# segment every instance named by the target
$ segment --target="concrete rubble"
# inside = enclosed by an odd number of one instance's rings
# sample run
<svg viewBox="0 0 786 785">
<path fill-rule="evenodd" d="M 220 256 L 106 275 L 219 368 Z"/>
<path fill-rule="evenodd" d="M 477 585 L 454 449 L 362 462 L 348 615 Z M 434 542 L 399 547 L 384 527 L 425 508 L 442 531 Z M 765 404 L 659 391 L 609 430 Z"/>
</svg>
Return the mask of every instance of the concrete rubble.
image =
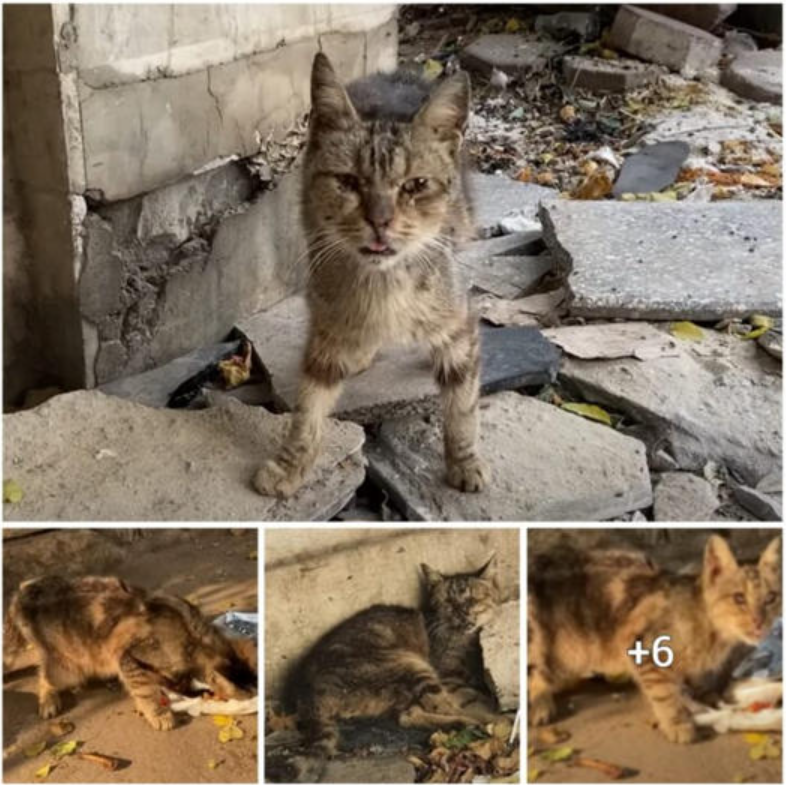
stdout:
<svg viewBox="0 0 786 785">
<path fill-rule="evenodd" d="M 500 711 L 516 711 L 520 705 L 520 637 L 519 632 L 520 610 L 520 601 L 508 601 L 498 608 L 493 619 L 481 629 L 480 641 L 487 684 L 497 699 Z"/>
<path fill-rule="evenodd" d="M 781 401 L 781 366 L 749 341 L 705 329 L 703 341 L 684 344 L 680 355 L 642 361 L 634 359 L 602 360 L 563 359 L 560 378 L 580 393 L 583 399 L 620 410 L 644 426 L 651 451 L 666 449 L 682 470 L 699 471 L 709 459 L 723 465 L 746 482 L 754 486 L 764 476 L 780 469 L 782 464 Z"/>
<path fill-rule="evenodd" d="M 468 70 L 488 75 L 495 69 L 502 71 L 511 76 L 521 76 L 534 74 L 544 69 L 550 58 L 561 51 L 560 46 L 548 40 L 528 41 L 514 34 L 501 33 L 484 35 L 462 50 L 460 57 L 462 66 Z"/>
<path fill-rule="evenodd" d="M 721 73 L 721 84 L 746 99 L 777 104 L 782 103 L 783 55 L 779 49 L 744 53 L 738 56 Z"/>
<path fill-rule="evenodd" d="M 650 4 L 646 6 L 647 10 L 708 31 L 714 30 L 718 25 L 729 17 L 737 8 L 737 3 L 722 4 L 702 3 L 700 4 Z"/>
<path fill-rule="evenodd" d="M 605 426 L 589 422 L 549 404 L 512 392 L 503 392 L 483 399 L 481 406 L 480 448 L 491 468 L 493 480 L 485 492 L 475 495 L 461 494 L 445 484 L 441 426 L 438 417 L 413 417 L 382 423 L 377 441 L 368 445 L 369 476 L 387 490 L 393 500 L 405 510 L 408 520 L 522 520 L 526 521 L 603 520 L 651 505 L 651 489 L 644 444 Z"/>
<path fill-rule="evenodd" d="M 646 61 L 659 64 L 690 77 L 717 63 L 722 53 L 722 41 L 704 30 L 637 6 L 623 5 L 618 10 L 610 34 L 610 41 L 613 47 Z"/>
<path fill-rule="evenodd" d="M 659 522 L 683 521 L 687 522 L 719 520 L 714 513 L 720 505 L 720 501 L 712 484 L 703 478 L 687 472 L 668 472 L 661 475 L 654 488 L 654 521 Z"/>
<path fill-rule="evenodd" d="M 5 520 L 88 521 L 197 520 L 220 521 L 326 520 L 345 506 L 365 477 L 362 429 L 352 423 L 328 422 L 325 447 L 308 485 L 292 499 L 282 501 L 258 495 L 250 483 L 257 468 L 274 454 L 288 424 L 290 415 L 274 415 L 260 407 L 249 407 L 229 399 L 221 408 L 193 411 L 154 409 L 94 391 L 81 391 L 58 396 L 32 410 L 4 416 L 4 478 L 16 480 L 25 495 L 19 503 L 3 505 Z"/>
<path fill-rule="evenodd" d="M 783 506 L 782 493 L 765 493 L 757 488 L 752 488 L 744 485 L 732 484 L 732 493 L 736 501 L 759 520 L 764 521 L 783 521 Z"/>
<path fill-rule="evenodd" d="M 774 315 L 781 313 L 782 207 L 780 202 L 671 203 L 561 202 L 553 201 L 541 207 L 545 240 L 559 268 L 569 271 L 568 284 L 572 298 L 570 310 L 573 315 L 601 318 L 714 320 L 756 312 Z"/>
<path fill-rule="evenodd" d="M 565 80 L 570 87 L 588 90 L 601 93 L 620 93 L 638 89 L 657 80 L 663 72 L 662 68 L 656 65 L 630 60 L 608 60 L 598 57 L 571 55 L 563 58 L 563 73 Z"/>
</svg>

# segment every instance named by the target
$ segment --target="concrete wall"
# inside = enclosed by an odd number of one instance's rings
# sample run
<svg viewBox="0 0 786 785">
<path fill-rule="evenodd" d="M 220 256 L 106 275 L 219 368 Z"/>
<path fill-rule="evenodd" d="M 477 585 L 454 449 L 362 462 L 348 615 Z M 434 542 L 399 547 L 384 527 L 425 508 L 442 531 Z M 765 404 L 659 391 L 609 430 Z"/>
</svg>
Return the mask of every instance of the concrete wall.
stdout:
<svg viewBox="0 0 786 785">
<path fill-rule="evenodd" d="M 6 95 L 11 129 L 8 148 L 19 178 L 22 227 L 30 254 L 36 331 L 49 354 L 47 365 L 66 387 L 90 386 L 153 367 L 201 345 L 222 338 L 237 318 L 275 303 L 299 285 L 301 276 L 290 268 L 303 249 L 298 241 L 297 180 L 294 175 L 273 191 L 239 161 L 293 142 L 290 133 L 308 110 L 310 62 L 318 49 L 329 53 L 345 80 L 396 66 L 397 45 L 395 5 L 55 5 L 4 7 Z M 233 215 L 231 232 L 220 230 L 225 216 Z"/>
<path fill-rule="evenodd" d="M 424 562 L 448 574 L 478 568 L 492 552 L 496 552 L 499 581 L 507 600 L 519 597 L 519 532 L 515 530 L 489 529 L 408 529 L 402 530 L 358 529 L 340 530 L 268 530 L 265 535 L 266 604 L 265 609 L 265 684 L 272 699 L 277 698 L 288 668 L 326 631 L 354 613 L 378 602 L 418 607 L 421 600 L 419 563 Z"/>
</svg>

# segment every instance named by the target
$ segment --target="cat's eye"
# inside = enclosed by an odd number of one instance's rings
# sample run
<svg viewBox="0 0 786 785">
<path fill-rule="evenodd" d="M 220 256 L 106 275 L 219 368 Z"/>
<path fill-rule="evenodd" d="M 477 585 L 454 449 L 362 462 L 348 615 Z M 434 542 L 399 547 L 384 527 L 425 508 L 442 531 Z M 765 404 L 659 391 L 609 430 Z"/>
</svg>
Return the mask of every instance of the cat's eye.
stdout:
<svg viewBox="0 0 786 785">
<path fill-rule="evenodd" d="M 778 596 L 776 592 L 770 591 L 765 597 L 764 604 L 771 604 L 775 602 Z"/>
<path fill-rule="evenodd" d="M 402 191 L 410 195 L 412 195 L 423 192 L 428 187 L 428 178 L 418 177 L 417 178 L 413 178 L 405 182 L 402 187 Z"/>
<path fill-rule="evenodd" d="M 733 598 L 736 604 L 741 605 L 746 604 L 746 599 L 743 593 L 738 592 L 733 595 Z"/>
<path fill-rule="evenodd" d="M 341 188 L 346 191 L 358 192 L 360 189 L 360 182 L 358 177 L 352 174 L 346 173 L 335 175 L 336 180 Z"/>
</svg>

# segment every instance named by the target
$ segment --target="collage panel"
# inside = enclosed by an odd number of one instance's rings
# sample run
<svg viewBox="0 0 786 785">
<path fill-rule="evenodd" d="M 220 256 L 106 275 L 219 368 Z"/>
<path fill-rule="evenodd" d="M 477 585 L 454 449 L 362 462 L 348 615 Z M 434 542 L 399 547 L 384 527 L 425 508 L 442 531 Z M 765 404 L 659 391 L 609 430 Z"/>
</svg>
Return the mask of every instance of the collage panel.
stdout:
<svg viewBox="0 0 786 785">
<path fill-rule="evenodd" d="M 528 586 L 527 593 L 528 782 L 586 783 L 616 781 L 673 783 L 782 782 L 782 529 L 749 527 L 717 531 L 703 528 L 635 529 L 529 529 L 527 551 Z"/>
<path fill-rule="evenodd" d="M 258 532 L 256 528 L 27 529 L 3 528 L 3 752 L 4 783 L 189 782 L 249 783 L 258 781 L 257 703 L 258 617 Z"/>
<path fill-rule="evenodd" d="M 270 782 L 518 782 L 519 760 L 518 721 L 520 672 L 519 529 L 350 529 L 272 529 L 265 532 L 265 781 Z"/>
</svg>

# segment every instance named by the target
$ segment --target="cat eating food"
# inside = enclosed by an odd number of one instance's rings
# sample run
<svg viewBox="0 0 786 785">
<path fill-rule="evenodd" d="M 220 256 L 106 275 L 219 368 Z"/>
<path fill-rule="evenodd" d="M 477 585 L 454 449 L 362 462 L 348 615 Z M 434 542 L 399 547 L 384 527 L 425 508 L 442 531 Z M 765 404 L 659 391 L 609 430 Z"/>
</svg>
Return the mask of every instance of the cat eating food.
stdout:
<svg viewBox="0 0 786 785">
<path fill-rule="evenodd" d="M 402 727 L 448 728 L 482 724 L 496 719 L 495 704 L 484 683 L 479 629 L 490 620 L 501 598 L 494 574 L 493 559 L 474 572 L 446 576 L 422 564 L 427 599 L 423 612 L 402 606 L 375 605 L 352 616 L 320 638 L 290 675 L 290 690 L 301 723 L 312 748 L 328 757 L 336 754 L 339 738 L 337 722 L 348 718 L 394 716 Z"/>
<path fill-rule="evenodd" d="M 691 743 L 698 735 L 682 688 L 703 688 L 712 679 L 722 678 L 737 647 L 758 645 L 781 612 L 781 538 L 774 539 L 763 551 L 756 565 L 739 565 L 726 540 L 713 534 L 706 543 L 700 577 L 677 575 L 658 568 L 643 554 L 618 550 L 579 552 L 565 545 L 539 556 L 530 568 L 528 619 L 529 633 L 528 690 L 530 722 L 535 725 L 551 722 L 556 712 L 554 695 L 593 675 L 616 676 L 629 673 L 648 700 L 662 733 L 673 743 Z M 660 637 L 669 650 L 637 663 L 631 653 L 639 642 L 652 653 Z"/>
<path fill-rule="evenodd" d="M 136 708 L 154 729 L 167 730 L 174 727 L 174 717 L 161 690 L 165 687 L 183 691 L 195 678 L 205 683 L 220 698 L 246 698 L 256 690 L 256 653 L 253 641 L 228 639 L 189 602 L 174 596 L 149 593 L 113 577 L 85 577 L 72 579 L 50 576 L 23 583 L 12 599 L 4 624 L 4 666 L 9 670 L 27 644 L 31 644 L 37 657 L 39 715 L 47 720 L 62 711 L 61 690 L 78 687 L 90 678 L 119 679 L 135 702 Z"/>
<path fill-rule="evenodd" d="M 471 222 L 460 152 L 470 104 L 470 83 L 465 73 L 455 74 L 434 87 L 409 73 L 378 74 L 342 87 L 327 57 L 320 53 L 314 59 L 311 84 L 312 106 L 303 173 L 302 212 L 309 252 L 309 276 L 306 295 L 311 318 L 298 397 L 289 433 L 274 459 L 267 462 L 257 473 L 254 484 L 259 493 L 287 498 L 297 491 L 318 454 L 325 419 L 331 412 L 346 378 L 367 368 L 382 345 L 398 342 L 425 342 L 431 349 L 434 373 L 443 398 L 446 480 L 460 491 L 479 492 L 490 481 L 489 469 L 477 451 L 480 350 L 477 319 L 457 283 L 452 258 L 455 241 L 470 237 Z"/>
</svg>

